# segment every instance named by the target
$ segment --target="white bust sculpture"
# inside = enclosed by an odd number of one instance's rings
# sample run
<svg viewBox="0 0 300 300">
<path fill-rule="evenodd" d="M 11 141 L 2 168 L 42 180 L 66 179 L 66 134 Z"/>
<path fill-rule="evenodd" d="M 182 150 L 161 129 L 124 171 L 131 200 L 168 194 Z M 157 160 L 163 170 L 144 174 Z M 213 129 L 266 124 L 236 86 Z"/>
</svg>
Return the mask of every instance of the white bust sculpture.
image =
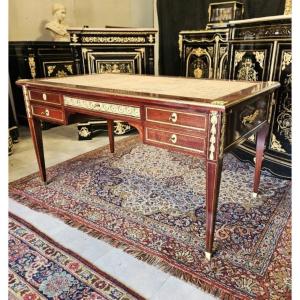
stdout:
<svg viewBox="0 0 300 300">
<path fill-rule="evenodd" d="M 47 23 L 45 27 L 48 31 L 49 30 L 52 36 L 54 41 L 69 41 L 70 37 L 66 29 L 67 29 L 67 25 L 62 22 L 64 21 L 66 14 L 66 8 L 61 4 L 55 3 L 57 4 L 53 4 L 52 10 L 53 20 Z"/>
</svg>

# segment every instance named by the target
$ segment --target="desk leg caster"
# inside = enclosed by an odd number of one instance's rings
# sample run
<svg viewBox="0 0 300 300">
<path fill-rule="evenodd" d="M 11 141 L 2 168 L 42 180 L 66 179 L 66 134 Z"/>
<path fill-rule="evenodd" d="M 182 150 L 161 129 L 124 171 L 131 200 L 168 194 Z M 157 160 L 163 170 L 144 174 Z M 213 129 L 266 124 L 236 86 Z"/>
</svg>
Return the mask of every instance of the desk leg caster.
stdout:
<svg viewBox="0 0 300 300">
<path fill-rule="evenodd" d="M 209 262 L 211 260 L 212 254 L 211 252 L 205 252 L 205 257 Z"/>
</svg>

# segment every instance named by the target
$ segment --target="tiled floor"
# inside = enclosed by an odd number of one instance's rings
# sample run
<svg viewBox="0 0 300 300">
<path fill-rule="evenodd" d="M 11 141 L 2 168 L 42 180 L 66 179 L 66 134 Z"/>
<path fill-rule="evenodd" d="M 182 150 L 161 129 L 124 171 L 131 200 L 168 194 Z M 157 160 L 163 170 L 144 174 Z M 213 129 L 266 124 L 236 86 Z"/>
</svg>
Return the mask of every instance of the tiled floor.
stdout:
<svg viewBox="0 0 300 300">
<path fill-rule="evenodd" d="M 9 206 L 10 211 L 23 218 L 53 238 L 64 246 L 69 248 L 78 253 L 83 257 L 139 293 L 148 299 L 155 300 L 212 300 L 217 298 L 203 292 L 194 286 L 176 278 L 121 251 L 100 240 L 94 238 L 84 233 L 65 224 L 58 219 L 49 215 L 32 210 L 10 199 Z M 43 131 L 45 158 L 47 167 L 107 144 L 108 140 L 105 133 L 100 135 L 89 141 L 77 141 L 77 135 L 76 126 L 72 125 L 70 126 L 62 126 Z M 13 152 L 9 159 L 9 180 L 12 181 L 37 171 L 37 165 L 31 139 L 27 130 L 22 129 L 19 143 L 14 145 Z M 122 139 L 124 137 L 117 137 L 116 140 Z"/>
</svg>

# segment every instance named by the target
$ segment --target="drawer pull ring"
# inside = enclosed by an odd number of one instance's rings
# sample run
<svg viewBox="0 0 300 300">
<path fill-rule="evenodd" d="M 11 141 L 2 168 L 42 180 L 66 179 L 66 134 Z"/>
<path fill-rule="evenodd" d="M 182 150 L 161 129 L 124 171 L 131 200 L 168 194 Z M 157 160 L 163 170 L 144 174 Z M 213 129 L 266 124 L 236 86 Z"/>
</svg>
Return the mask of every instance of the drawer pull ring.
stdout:
<svg viewBox="0 0 300 300">
<path fill-rule="evenodd" d="M 47 100 L 47 96 L 44 92 L 42 95 L 43 100 L 47 101 L 45 100 Z"/>
<path fill-rule="evenodd" d="M 169 120 L 170 121 L 174 123 L 176 123 L 177 119 L 177 113 L 174 112 L 170 115 Z"/>
<path fill-rule="evenodd" d="M 45 109 L 45 115 L 48 116 L 50 115 L 50 113 L 48 109 Z"/>
<path fill-rule="evenodd" d="M 174 144 L 176 144 L 177 140 L 177 135 L 176 134 L 172 134 L 171 139 L 170 137 L 170 141 Z"/>
</svg>

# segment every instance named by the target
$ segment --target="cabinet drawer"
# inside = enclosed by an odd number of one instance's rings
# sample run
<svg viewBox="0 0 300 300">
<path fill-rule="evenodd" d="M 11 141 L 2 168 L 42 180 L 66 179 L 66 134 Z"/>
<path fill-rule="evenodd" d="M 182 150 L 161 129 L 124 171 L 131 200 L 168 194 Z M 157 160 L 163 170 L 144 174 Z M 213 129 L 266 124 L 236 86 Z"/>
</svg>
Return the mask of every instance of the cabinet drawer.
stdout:
<svg viewBox="0 0 300 300">
<path fill-rule="evenodd" d="M 62 103 L 60 95 L 55 93 L 45 92 L 40 91 L 36 90 L 29 90 L 30 100 L 36 100 L 51 103 L 57 104 L 61 104 Z"/>
<path fill-rule="evenodd" d="M 171 125 L 202 131 L 206 130 L 206 113 L 190 113 L 182 112 L 175 110 L 168 110 L 146 107 L 146 121 L 156 122 L 163 124 L 173 124 Z"/>
<path fill-rule="evenodd" d="M 204 137 L 195 136 L 182 133 L 176 133 L 171 130 L 164 130 L 153 128 L 148 128 L 148 126 L 145 130 L 145 139 L 153 144 L 158 145 L 156 146 L 163 145 L 168 146 L 171 148 L 191 151 L 197 153 L 202 154 L 205 152 L 205 148 L 206 142 Z"/>
<path fill-rule="evenodd" d="M 56 121 L 63 122 L 64 120 L 64 115 L 62 110 L 50 107 L 46 107 L 37 105 L 32 105 L 32 114 L 36 116 L 42 117 L 50 121 Z"/>
</svg>

